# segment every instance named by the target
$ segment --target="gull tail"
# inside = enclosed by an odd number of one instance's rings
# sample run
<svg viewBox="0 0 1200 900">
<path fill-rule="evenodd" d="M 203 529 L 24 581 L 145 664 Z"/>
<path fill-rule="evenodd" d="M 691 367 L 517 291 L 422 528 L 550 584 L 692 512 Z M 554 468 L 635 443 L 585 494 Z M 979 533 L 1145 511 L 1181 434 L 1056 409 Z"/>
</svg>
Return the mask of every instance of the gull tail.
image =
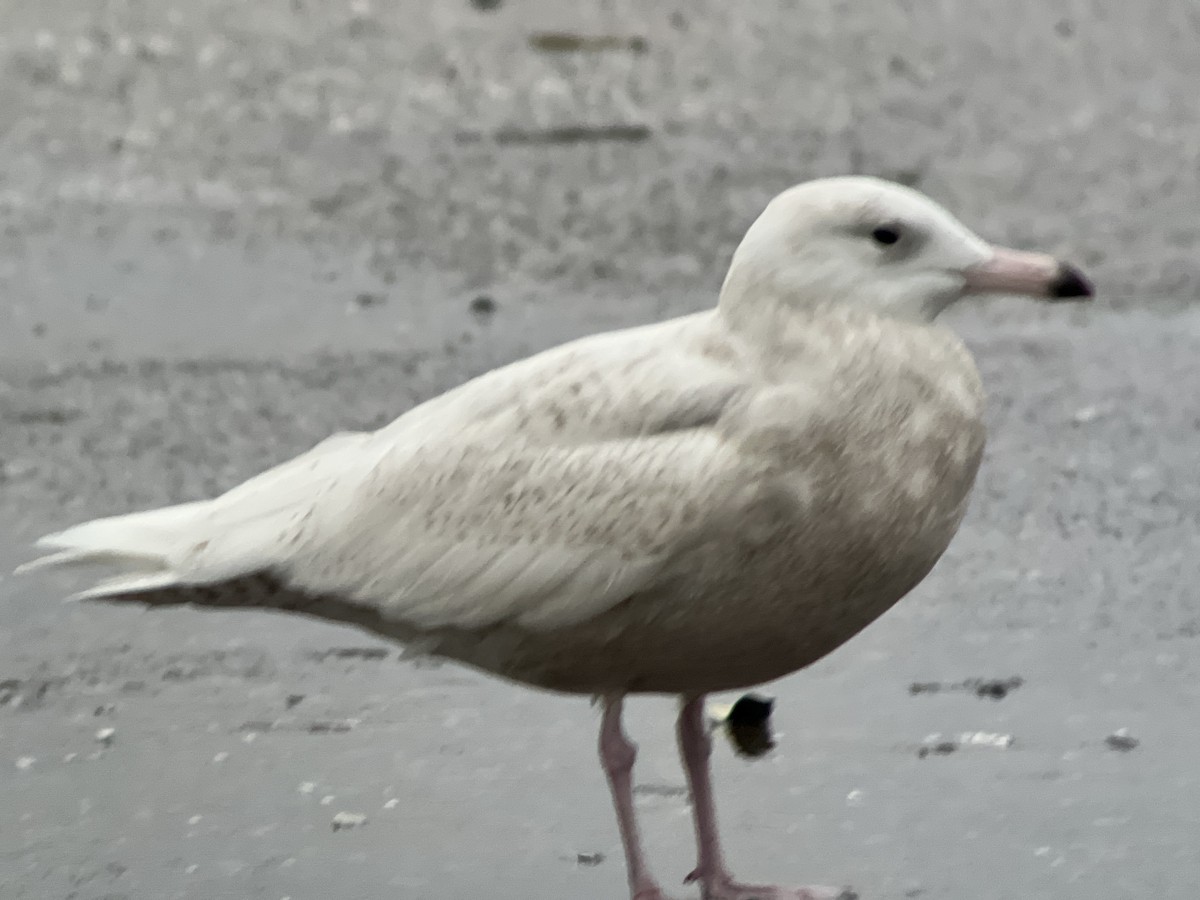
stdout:
<svg viewBox="0 0 1200 900">
<path fill-rule="evenodd" d="M 201 559 L 210 541 L 209 534 L 214 523 L 213 501 L 202 501 L 89 521 L 44 537 L 36 542 L 36 547 L 50 552 L 17 568 L 16 575 L 40 570 L 98 566 L 112 570 L 112 574 L 92 586 L 69 596 L 71 600 L 136 599 L 133 595 L 175 588 L 185 589 L 212 583 L 247 572 L 238 566 L 202 564 Z M 178 602 L 191 602 L 182 596 Z"/>
<path fill-rule="evenodd" d="M 285 589 L 290 547 L 319 489 L 360 466 L 366 435 L 345 433 L 331 437 L 303 455 L 264 472 L 216 498 L 93 520 L 41 538 L 35 546 L 49 553 L 17 568 L 17 573 L 85 566 L 104 566 L 112 574 L 90 587 L 71 595 L 70 599 L 167 605 L 192 604 L 210 606 L 297 607 L 298 597 Z"/>
</svg>

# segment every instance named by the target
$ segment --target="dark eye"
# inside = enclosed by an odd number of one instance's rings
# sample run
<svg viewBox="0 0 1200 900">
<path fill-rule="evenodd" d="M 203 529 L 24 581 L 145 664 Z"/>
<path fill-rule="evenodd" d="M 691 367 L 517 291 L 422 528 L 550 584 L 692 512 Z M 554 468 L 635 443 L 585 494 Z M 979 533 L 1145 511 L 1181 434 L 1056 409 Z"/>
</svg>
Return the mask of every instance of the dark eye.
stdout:
<svg viewBox="0 0 1200 900">
<path fill-rule="evenodd" d="M 901 232 L 898 226 L 892 225 L 885 225 L 874 228 L 871 233 L 871 237 L 877 244 L 888 246 L 895 244 L 901 239 Z"/>
</svg>

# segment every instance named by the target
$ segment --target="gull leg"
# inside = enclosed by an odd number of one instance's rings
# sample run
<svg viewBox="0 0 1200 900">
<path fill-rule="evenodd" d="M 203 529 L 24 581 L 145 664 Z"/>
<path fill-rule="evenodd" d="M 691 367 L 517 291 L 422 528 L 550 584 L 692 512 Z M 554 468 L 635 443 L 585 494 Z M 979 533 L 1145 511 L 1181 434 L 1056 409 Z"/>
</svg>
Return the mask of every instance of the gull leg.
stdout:
<svg viewBox="0 0 1200 900">
<path fill-rule="evenodd" d="M 698 864 L 685 882 L 700 881 L 702 900 L 854 900 L 858 897 L 853 891 L 814 886 L 793 888 L 765 885 L 743 884 L 735 881 L 726 866 L 719 836 L 710 770 L 712 740 L 704 718 L 704 697 L 685 698 L 678 720 L 678 739 L 692 800 L 698 851 Z"/>
<path fill-rule="evenodd" d="M 650 873 L 645 858 L 637 824 L 632 791 L 632 772 L 637 752 L 636 746 L 624 733 L 621 722 L 623 696 L 605 697 L 599 740 L 600 759 L 608 780 L 618 821 L 627 867 L 632 900 L 667 900 L 657 882 Z"/>
</svg>

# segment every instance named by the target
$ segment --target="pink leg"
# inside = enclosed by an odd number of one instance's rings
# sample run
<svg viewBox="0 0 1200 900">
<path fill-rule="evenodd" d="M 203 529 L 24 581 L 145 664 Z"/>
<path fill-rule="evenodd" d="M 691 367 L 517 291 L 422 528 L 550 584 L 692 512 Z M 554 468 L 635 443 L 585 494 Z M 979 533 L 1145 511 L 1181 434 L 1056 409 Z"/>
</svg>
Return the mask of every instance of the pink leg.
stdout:
<svg viewBox="0 0 1200 900">
<path fill-rule="evenodd" d="M 632 771 L 638 749 L 623 732 L 621 721 L 623 697 L 605 697 L 599 741 L 600 758 L 608 779 L 617 817 L 626 860 L 632 900 L 667 900 L 650 872 L 646 863 L 637 826 L 632 787 Z"/>
<path fill-rule="evenodd" d="M 727 868 L 720 843 L 710 774 L 711 738 L 704 716 L 703 696 L 684 700 L 678 722 L 678 734 L 680 749 L 691 793 L 698 849 L 698 864 L 685 881 L 700 881 L 702 900 L 854 900 L 857 896 L 853 891 L 819 887 L 784 888 L 775 886 L 742 884 L 735 881 Z"/>
</svg>

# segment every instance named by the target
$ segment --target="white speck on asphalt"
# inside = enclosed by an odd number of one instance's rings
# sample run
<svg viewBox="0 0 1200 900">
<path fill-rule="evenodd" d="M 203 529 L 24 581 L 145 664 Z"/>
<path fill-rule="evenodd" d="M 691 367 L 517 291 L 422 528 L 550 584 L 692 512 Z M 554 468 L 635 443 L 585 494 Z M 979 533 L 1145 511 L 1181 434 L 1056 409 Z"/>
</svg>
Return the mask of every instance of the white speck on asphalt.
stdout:
<svg viewBox="0 0 1200 900">
<path fill-rule="evenodd" d="M 1102 416 L 1104 411 L 1094 404 L 1077 409 L 1072 418 L 1073 423 L 1081 425 L 1089 423 L 1098 419 Z"/>
<path fill-rule="evenodd" d="M 1007 750 L 1012 744 L 1014 739 L 1012 734 L 1006 734 L 982 732 L 970 732 L 959 735 L 958 740 L 960 744 L 965 745 L 984 746 Z"/>
</svg>

